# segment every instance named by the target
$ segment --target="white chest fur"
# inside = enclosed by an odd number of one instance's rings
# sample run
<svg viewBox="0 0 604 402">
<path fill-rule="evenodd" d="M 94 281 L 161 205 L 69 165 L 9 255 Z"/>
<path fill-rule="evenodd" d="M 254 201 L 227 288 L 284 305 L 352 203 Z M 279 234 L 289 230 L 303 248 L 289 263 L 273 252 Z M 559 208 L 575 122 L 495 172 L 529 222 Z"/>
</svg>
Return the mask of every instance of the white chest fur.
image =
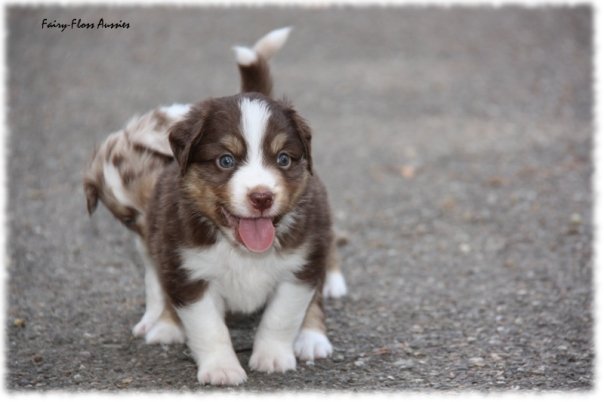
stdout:
<svg viewBox="0 0 604 402">
<path fill-rule="evenodd" d="M 223 239 L 211 247 L 207 248 L 185 248 L 180 250 L 183 267 L 188 270 L 190 279 L 195 280 L 201 279 L 209 282 L 209 286 L 224 299 L 228 311 L 250 313 L 261 307 L 271 295 L 278 284 L 283 281 L 293 279 L 293 274 L 302 268 L 306 260 L 306 249 L 302 247 L 293 252 L 287 253 L 278 252 L 273 249 L 261 254 L 255 254 L 233 246 L 229 241 Z"/>
</svg>

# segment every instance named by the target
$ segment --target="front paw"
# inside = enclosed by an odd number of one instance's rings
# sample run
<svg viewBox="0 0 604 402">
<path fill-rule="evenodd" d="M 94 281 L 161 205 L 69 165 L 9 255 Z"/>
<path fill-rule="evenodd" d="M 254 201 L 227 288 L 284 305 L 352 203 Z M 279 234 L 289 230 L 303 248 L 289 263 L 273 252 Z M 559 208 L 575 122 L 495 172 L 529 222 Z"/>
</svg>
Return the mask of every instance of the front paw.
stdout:
<svg viewBox="0 0 604 402">
<path fill-rule="evenodd" d="M 297 338 L 294 345 L 295 353 L 301 360 L 310 361 L 314 361 L 314 359 L 325 358 L 331 355 L 333 350 L 332 346 L 325 334 L 322 333 L 316 330 L 306 329 L 302 329 Z"/>
<path fill-rule="evenodd" d="M 210 356 L 204 359 L 201 363 L 198 370 L 197 377 L 198 381 L 202 384 L 221 385 L 226 386 L 239 385 L 246 381 L 247 376 L 244 370 L 235 356 L 225 356 L 221 354 L 217 356 Z"/>
<path fill-rule="evenodd" d="M 267 342 L 255 345 L 249 364 L 252 370 L 260 371 L 269 373 L 276 372 L 283 372 L 296 369 L 296 359 L 293 350 L 293 346 L 279 342 Z"/>
</svg>

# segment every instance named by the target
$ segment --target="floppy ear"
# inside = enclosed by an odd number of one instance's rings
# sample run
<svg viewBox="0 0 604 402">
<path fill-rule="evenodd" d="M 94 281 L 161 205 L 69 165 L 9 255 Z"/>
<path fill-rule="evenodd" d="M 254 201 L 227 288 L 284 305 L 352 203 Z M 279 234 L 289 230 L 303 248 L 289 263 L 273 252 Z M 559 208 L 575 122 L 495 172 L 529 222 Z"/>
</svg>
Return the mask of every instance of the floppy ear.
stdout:
<svg viewBox="0 0 604 402">
<path fill-rule="evenodd" d="M 84 190 L 86 197 L 87 204 L 87 208 L 89 215 L 92 215 L 96 209 L 98 202 L 98 187 L 96 183 L 89 179 L 84 179 Z"/>
<path fill-rule="evenodd" d="M 185 119 L 173 125 L 170 130 L 169 139 L 170 147 L 175 158 L 179 165 L 182 176 L 186 171 L 191 161 L 191 152 L 202 138 L 203 133 L 204 119 L 207 114 L 203 104 L 193 108 L 187 115 Z"/>
<path fill-rule="evenodd" d="M 313 174 L 312 164 L 311 145 L 311 136 L 312 138 L 311 130 L 309 126 L 305 120 L 288 104 L 284 102 L 285 103 L 284 108 L 285 115 L 287 116 L 293 126 L 295 130 L 297 135 L 303 144 L 305 157 L 307 161 L 307 168 L 310 174 Z"/>
</svg>

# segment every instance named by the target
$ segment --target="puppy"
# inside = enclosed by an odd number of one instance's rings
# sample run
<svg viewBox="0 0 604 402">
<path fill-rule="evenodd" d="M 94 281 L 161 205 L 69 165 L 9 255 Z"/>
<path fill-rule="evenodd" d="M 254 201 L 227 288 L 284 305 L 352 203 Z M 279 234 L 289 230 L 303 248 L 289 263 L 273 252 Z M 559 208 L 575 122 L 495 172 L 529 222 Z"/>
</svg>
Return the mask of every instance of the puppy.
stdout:
<svg viewBox="0 0 604 402">
<path fill-rule="evenodd" d="M 147 209 L 146 244 L 159 273 L 160 280 L 168 299 L 182 322 L 188 344 L 198 365 L 197 379 L 202 383 L 236 385 L 246 381 L 246 374 L 234 352 L 224 318 L 227 312 L 250 313 L 265 307 L 255 338 L 249 365 L 254 370 L 266 372 L 282 372 L 296 368 L 296 355 L 305 361 L 328 356 L 333 350 L 325 332 L 321 293 L 328 269 L 339 273 L 327 193 L 312 164 L 310 127 L 288 102 L 274 100 L 270 95 L 272 83 L 262 49 L 279 47 L 285 32 L 277 32 L 268 35 L 251 49 L 235 48 L 242 78 L 242 93 L 233 96 L 209 99 L 192 106 L 187 115 L 170 129 L 169 140 L 175 161 L 164 168 L 157 182 Z"/>
<path fill-rule="evenodd" d="M 84 176 L 84 187 L 89 215 L 95 211 L 99 200 L 106 206 L 113 216 L 136 234 L 136 244 L 145 266 L 145 278 L 146 312 L 133 329 L 133 334 L 137 336 L 145 336 L 147 343 L 169 343 L 184 342 L 184 336 L 177 317 L 167 303 L 155 269 L 150 260 L 143 241 L 146 231 L 146 208 L 158 177 L 163 168 L 174 160 L 168 141 L 168 128 L 183 117 L 190 109 L 189 105 L 176 104 L 169 107 L 162 107 L 130 120 L 124 129 L 110 135 L 95 152 Z"/>
<path fill-rule="evenodd" d="M 171 125 L 181 120 L 192 106 L 176 104 L 169 107 L 161 107 L 142 116 L 133 118 L 124 129 L 110 135 L 95 153 L 85 173 L 84 184 L 88 210 L 91 215 L 95 211 L 99 199 L 119 221 L 137 234 L 137 247 L 145 264 L 146 312 L 133 329 L 134 336 L 144 336 L 147 343 L 171 343 L 184 341 L 184 336 L 178 319 L 166 298 L 159 282 L 158 276 L 144 244 L 141 239 L 145 237 L 146 227 L 145 211 L 159 173 L 174 159 L 168 139 L 168 130 Z M 242 79 L 241 84 L 243 92 L 255 90 L 270 95 L 272 85 L 267 62 L 280 48 L 286 40 L 289 29 L 275 30 L 259 40 L 253 48 L 236 47 L 235 50 Z M 347 292 L 345 283 L 334 253 L 323 292 L 325 297 L 341 297 Z M 316 299 L 309 308 L 304 327 L 324 332 L 322 325 L 320 299 Z M 296 344 L 296 353 L 305 360 L 311 360 L 316 354 L 310 347 L 314 344 L 304 340 L 314 336 L 312 331 L 302 330 Z M 323 351 L 326 355 L 331 349 L 326 346 Z"/>
</svg>

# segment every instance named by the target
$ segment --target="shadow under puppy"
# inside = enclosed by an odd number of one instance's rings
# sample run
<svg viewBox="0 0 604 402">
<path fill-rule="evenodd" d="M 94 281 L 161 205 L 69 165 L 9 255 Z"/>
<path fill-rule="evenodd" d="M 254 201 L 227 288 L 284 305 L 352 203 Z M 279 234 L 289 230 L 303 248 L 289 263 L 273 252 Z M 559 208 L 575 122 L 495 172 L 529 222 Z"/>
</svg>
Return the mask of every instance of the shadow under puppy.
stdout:
<svg viewBox="0 0 604 402">
<path fill-rule="evenodd" d="M 89 212 L 93 213 L 99 198 L 117 218 L 143 238 L 147 237 L 146 216 L 147 204 L 159 173 L 173 161 L 167 135 L 169 126 L 183 119 L 186 113 L 198 113 L 200 108 L 189 105 L 174 105 L 170 107 L 160 108 L 130 122 L 125 129 L 111 135 L 95 154 L 86 174 L 84 182 Z M 317 179 L 297 178 L 280 183 L 290 197 L 285 203 L 283 193 L 277 192 L 270 196 L 262 191 L 248 200 L 259 216 L 253 218 L 229 214 L 228 209 L 218 210 L 230 228 L 226 237 L 238 248 L 248 249 L 247 254 L 264 251 L 265 264 L 272 258 L 275 264 L 279 264 L 278 256 L 282 257 L 294 250 L 297 242 L 303 237 L 307 253 L 299 253 L 308 266 L 311 258 L 322 260 L 329 273 L 323 288 L 324 296 L 340 297 L 347 291 L 340 271 L 330 229 L 324 236 L 311 237 L 300 232 L 310 227 L 308 217 L 304 217 L 305 225 L 298 221 L 304 213 L 303 205 L 313 204 L 312 197 L 307 196 L 311 185 L 322 188 Z M 147 342 L 182 342 L 184 338 L 178 318 L 171 306 L 183 306 L 178 295 L 171 297 L 171 304 L 167 302 L 156 271 L 143 243 L 138 242 L 146 267 L 146 312 L 133 331 L 136 335 L 145 336 Z M 267 60 L 280 48 L 287 38 L 289 29 L 272 31 L 257 42 L 253 49 L 235 48 L 241 74 L 243 92 L 254 91 L 270 95 L 272 85 Z M 314 292 L 295 344 L 296 355 L 305 360 L 328 356 L 332 349 L 325 335 L 320 292 Z M 310 133 L 307 126 L 290 107 L 281 102 L 275 102 L 297 127 L 298 133 L 285 130 L 272 144 L 286 146 L 288 136 L 299 136 L 298 152 L 279 156 L 278 172 L 284 173 L 291 168 L 287 164 L 307 164 L 305 169 L 311 178 Z M 315 285 L 323 281 L 322 269 L 289 269 L 284 266 L 285 271 L 296 271 L 296 277 Z M 184 148 L 179 149 L 181 173 L 185 173 L 191 164 L 197 163 L 193 158 L 183 163 L 182 157 L 185 147 L 188 157 L 195 154 L 190 152 L 200 145 L 183 139 Z M 218 220 L 206 234 L 214 247 L 222 244 L 215 233 L 216 229 L 224 235 L 224 221 Z M 203 382 L 222 383 L 237 383 L 232 375 L 211 375 L 199 379 Z M 230 156 L 245 161 L 247 157 L 241 157 L 250 139 L 239 134 L 239 143 L 242 147 Z M 263 365 L 265 371 L 282 370 L 295 367 L 295 359 L 286 364 Z M 318 240 L 328 241 L 322 257 L 309 245 Z M 281 212 L 274 216 L 266 215 L 266 206 L 270 204 L 281 205 Z M 194 281 L 204 292 L 213 281 L 199 278 Z M 239 97 L 252 104 L 258 105 L 264 100 L 259 96 Z M 277 271 L 272 281 L 257 281 L 264 286 L 280 283 L 277 277 L 286 276 Z M 225 173 L 224 163 L 230 164 L 228 155 L 218 167 Z M 220 121 L 221 110 L 214 110 L 215 122 Z M 325 202 L 313 203 L 322 207 L 329 213 Z M 253 293 L 258 290 L 251 287 L 240 291 Z M 242 279 L 237 285 L 255 285 Z M 271 220 L 273 229 L 267 224 L 263 214 Z M 252 311 L 256 306 L 248 306 L 241 311 Z M 206 217 L 208 223 L 214 215 L 210 212 Z M 180 284 L 192 282 L 187 276 Z M 265 299 L 271 297 L 264 289 Z M 199 115 L 192 119 L 200 123 Z M 211 127 L 208 119 L 205 129 Z M 234 165 L 230 170 L 234 173 L 236 169 Z M 176 272 L 184 272 L 181 266 Z M 192 124 L 189 115 L 187 124 Z M 207 198 L 205 193 L 199 200 Z"/>
</svg>

